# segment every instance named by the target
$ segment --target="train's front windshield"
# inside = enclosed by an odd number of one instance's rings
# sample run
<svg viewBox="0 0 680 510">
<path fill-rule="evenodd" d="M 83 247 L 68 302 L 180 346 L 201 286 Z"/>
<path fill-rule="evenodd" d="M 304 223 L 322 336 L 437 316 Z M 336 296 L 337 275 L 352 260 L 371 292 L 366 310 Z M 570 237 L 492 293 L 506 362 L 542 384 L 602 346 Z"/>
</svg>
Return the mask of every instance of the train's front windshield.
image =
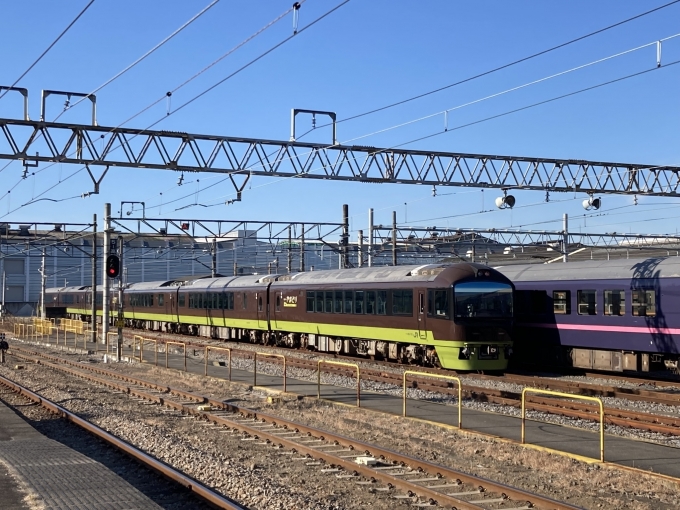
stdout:
<svg viewBox="0 0 680 510">
<path fill-rule="evenodd" d="M 475 317 L 480 318 L 492 317 L 497 318 L 511 318 L 513 309 L 512 287 L 508 284 L 487 281 L 481 282 L 480 281 L 459 283 L 454 285 L 454 295 L 455 317 L 460 318 L 471 318 Z"/>
</svg>

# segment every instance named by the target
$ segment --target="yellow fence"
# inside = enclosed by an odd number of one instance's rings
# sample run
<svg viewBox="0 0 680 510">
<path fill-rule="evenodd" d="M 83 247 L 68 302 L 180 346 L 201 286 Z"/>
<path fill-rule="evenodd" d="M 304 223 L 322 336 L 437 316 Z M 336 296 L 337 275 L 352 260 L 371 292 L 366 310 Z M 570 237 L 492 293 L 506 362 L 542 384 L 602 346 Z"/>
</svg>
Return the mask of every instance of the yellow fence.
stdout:
<svg viewBox="0 0 680 510">
<path fill-rule="evenodd" d="M 356 390 L 357 396 L 357 407 L 360 407 L 361 383 L 360 385 L 360 369 L 358 364 L 349 363 L 333 361 L 325 360 L 318 360 L 317 377 L 317 398 L 321 398 L 320 390 L 321 384 L 321 376 L 320 367 L 322 363 L 331 365 L 351 367 L 356 368 L 357 374 L 357 386 Z"/>
<path fill-rule="evenodd" d="M 165 368 L 168 368 L 168 359 L 169 345 L 175 345 L 182 346 L 183 350 L 184 364 L 184 369 L 185 373 L 187 370 L 186 347 L 186 343 L 180 342 L 165 341 L 165 346 L 166 361 Z"/>
<path fill-rule="evenodd" d="M 525 444 L 525 421 L 526 409 L 525 402 L 527 393 L 540 394 L 567 398 L 590 401 L 595 402 L 599 404 L 600 422 L 600 461 L 604 463 L 604 407 L 601 399 L 596 397 L 585 396 L 568 393 L 532 388 L 524 388 L 522 392 L 521 411 L 521 443 Z"/>
<path fill-rule="evenodd" d="M 208 366 L 209 350 L 218 350 L 227 351 L 228 355 L 228 380 L 231 381 L 232 364 L 231 363 L 231 349 L 229 348 L 216 347 L 210 346 L 205 346 L 205 357 L 204 355 L 205 362 L 205 366 L 204 375 L 207 376 L 208 374 Z"/>
<path fill-rule="evenodd" d="M 142 342 L 140 352 L 140 362 L 143 362 L 144 360 L 143 356 L 144 352 L 144 343 L 147 342 L 153 342 L 154 346 L 154 362 L 157 367 L 158 363 L 158 352 L 157 343 L 158 343 L 156 339 L 144 338 L 142 338 Z"/>
<path fill-rule="evenodd" d="M 457 383 L 458 391 L 458 425 L 459 429 L 462 429 L 462 384 L 460 378 L 455 376 L 434 374 L 416 371 L 405 371 L 403 374 L 403 416 L 406 417 L 406 413 L 407 375 L 415 375 L 421 377 L 429 377 L 454 381 Z"/>
<path fill-rule="evenodd" d="M 257 386 L 257 360 L 258 356 L 279 358 L 283 360 L 283 391 L 286 392 L 287 390 L 287 384 L 286 359 L 285 355 L 279 354 L 268 353 L 260 352 L 254 352 L 254 379 L 253 386 Z"/>
</svg>

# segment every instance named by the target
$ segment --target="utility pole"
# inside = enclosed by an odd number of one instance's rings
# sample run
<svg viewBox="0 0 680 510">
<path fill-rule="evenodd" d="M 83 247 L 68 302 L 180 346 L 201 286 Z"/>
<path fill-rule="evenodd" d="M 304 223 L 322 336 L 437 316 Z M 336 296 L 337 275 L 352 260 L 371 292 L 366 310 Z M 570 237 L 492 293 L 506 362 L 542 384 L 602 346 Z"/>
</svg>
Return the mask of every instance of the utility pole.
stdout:
<svg viewBox="0 0 680 510">
<path fill-rule="evenodd" d="M 363 267 L 363 230 L 359 230 L 358 233 L 358 250 L 357 263 L 358 267 Z"/>
<path fill-rule="evenodd" d="M 396 211 L 393 211 L 392 216 L 392 265 L 395 266 L 397 265 L 397 215 Z"/>
<path fill-rule="evenodd" d="M 216 240 L 217 239 L 213 238 L 211 246 L 211 255 L 212 259 L 211 270 L 211 278 L 215 278 L 217 274 L 217 251 Z"/>
<path fill-rule="evenodd" d="M 110 315 L 109 299 L 110 297 L 110 287 L 108 275 L 106 273 L 106 264 L 102 264 L 102 281 L 103 285 L 102 314 L 102 337 L 108 349 L 108 338 Z M 111 245 L 111 203 L 104 203 L 104 247 L 103 258 L 106 259 L 107 254 L 112 254 Z"/>
<path fill-rule="evenodd" d="M 40 274 L 41 272 L 41 319 L 45 320 L 46 318 L 45 300 L 46 280 L 46 270 L 45 266 L 46 258 L 46 250 L 43 246 L 42 251 L 42 256 Z"/>
<path fill-rule="evenodd" d="M 373 251 L 374 231 L 374 227 L 373 208 L 369 208 L 369 221 L 368 252 L 368 266 L 372 268 L 373 262 Z"/>
<path fill-rule="evenodd" d="M 341 246 L 341 268 L 345 269 L 349 267 L 348 260 L 349 229 L 349 223 L 348 204 L 343 204 L 343 221 Z"/>
<path fill-rule="evenodd" d="M 118 277 L 118 304 L 117 327 L 118 336 L 117 341 L 117 361 L 120 362 L 122 357 L 123 333 L 124 318 L 123 299 L 123 285 L 122 270 Z M 123 266 L 123 237 L 119 235 L 118 238 L 118 253 L 121 269 Z"/>
<path fill-rule="evenodd" d="M 0 312 L 4 314 L 5 312 L 5 303 L 6 283 L 6 273 L 3 267 L 2 278 L 2 299 L 1 303 Z"/>
<path fill-rule="evenodd" d="M 97 215 L 93 214 L 93 227 L 92 250 L 92 288 L 91 301 L 92 299 L 91 308 L 91 324 L 92 336 L 91 340 L 96 346 L 97 338 L 97 317 L 96 313 L 97 309 Z"/>
<path fill-rule="evenodd" d="M 287 272 L 289 275 L 292 271 L 292 236 L 291 227 L 289 224 L 288 229 L 288 238 L 287 261 Z"/>
<path fill-rule="evenodd" d="M 305 228 L 304 224 L 301 224 L 301 231 L 300 254 L 300 272 L 305 272 Z"/>
<path fill-rule="evenodd" d="M 563 252 L 563 263 L 568 263 L 568 244 L 569 240 L 568 227 L 568 214 L 565 213 L 563 216 L 563 240 L 562 244 Z"/>
</svg>

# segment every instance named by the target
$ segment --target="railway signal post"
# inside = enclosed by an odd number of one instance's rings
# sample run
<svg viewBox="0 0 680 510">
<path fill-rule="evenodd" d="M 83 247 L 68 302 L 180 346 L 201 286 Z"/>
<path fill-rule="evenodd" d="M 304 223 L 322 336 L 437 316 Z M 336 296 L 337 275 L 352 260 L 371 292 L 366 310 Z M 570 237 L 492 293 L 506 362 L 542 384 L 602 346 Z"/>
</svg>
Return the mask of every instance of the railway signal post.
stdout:
<svg viewBox="0 0 680 510">
<path fill-rule="evenodd" d="M 123 283 L 122 274 L 118 273 L 118 311 L 116 324 L 118 333 L 117 338 L 117 346 L 116 353 L 117 361 L 120 362 L 122 357 L 123 333 L 124 320 L 123 297 Z M 118 253 L 119 267 L 122 267 L 123 253 L 123 237 L 118 235 Z"/>
</svg>

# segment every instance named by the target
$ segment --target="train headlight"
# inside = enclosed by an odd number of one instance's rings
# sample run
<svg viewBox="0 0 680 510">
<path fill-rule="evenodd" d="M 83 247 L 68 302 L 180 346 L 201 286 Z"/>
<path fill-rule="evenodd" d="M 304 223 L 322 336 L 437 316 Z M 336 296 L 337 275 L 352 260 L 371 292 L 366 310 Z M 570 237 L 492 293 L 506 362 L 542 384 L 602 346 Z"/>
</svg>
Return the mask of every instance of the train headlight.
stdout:
<svg viewBox="0 0 680 510">
<path fill-rule="evenodd" d="M 467 346 L 466 346 L 461 349 L 460 350 L 459 355 L 459 359 L 469 359 L 470 357 L 470 351 Z"/>
</svg>

